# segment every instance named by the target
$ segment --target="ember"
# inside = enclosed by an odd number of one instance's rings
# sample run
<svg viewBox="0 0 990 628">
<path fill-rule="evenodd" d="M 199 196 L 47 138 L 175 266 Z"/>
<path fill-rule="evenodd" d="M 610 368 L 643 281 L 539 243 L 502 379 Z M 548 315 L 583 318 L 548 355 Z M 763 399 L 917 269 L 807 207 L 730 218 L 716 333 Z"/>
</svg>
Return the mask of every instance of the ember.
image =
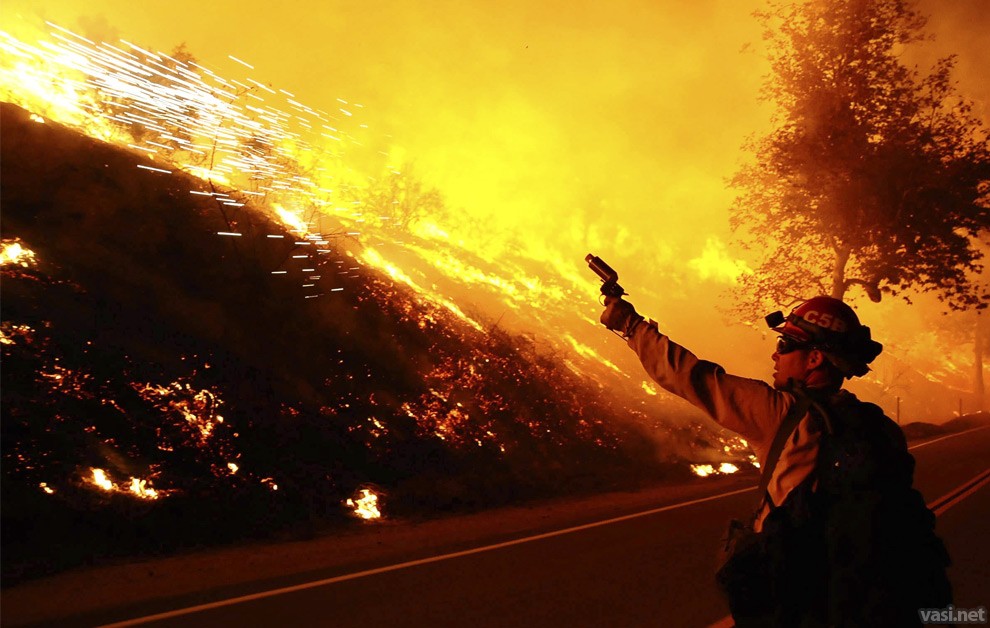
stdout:
<svg viewBox="0 0 990 628">
<path fill-rule="evenodd" d="M 144 399 L 151 402 L 165 412 L 173 412 L 183 417 L 190 427 L 195 428 L 199 441 L 206 442 L 211 436 L 216 426 L 224 421 L 223 416 L 217 414 L 217 409 L 224 403 L 212 390 L 196 390 L 187 382 L 179 380 L 168 386 L 132 383 L 132 385 Z"/>
<path fill-rule="evenodd" d="M 0 344 L 9 345 L 15 344 L 20 340 L 24 340 L 30 343 L 35 330 L 27 325 L 16 325 L 4 320 L 0 325 Z"/>
</svg>

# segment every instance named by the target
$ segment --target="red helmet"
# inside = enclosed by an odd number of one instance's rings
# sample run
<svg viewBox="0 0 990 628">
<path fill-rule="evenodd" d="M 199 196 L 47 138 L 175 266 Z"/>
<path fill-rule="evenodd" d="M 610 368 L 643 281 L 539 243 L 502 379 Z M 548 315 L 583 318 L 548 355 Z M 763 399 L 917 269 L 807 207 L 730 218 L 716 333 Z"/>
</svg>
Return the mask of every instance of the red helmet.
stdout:
<svg viewBox="0 0 990 628">
<path fill-rule="evenodd" d="M 829 361 L 839 369 L 846 377 L 861 376 L 869 371 L 868 364 L 873 361 L 882 350 L 882 345 L 871 339 L 870 329 L 862 325 L 853 309 L 840 300 L 820 295 L 808 300 L 798 306 L 786 317 L 779 311 L 766 316 L 766 321 L 774 331 L 821 350 Z"/>
</svg>

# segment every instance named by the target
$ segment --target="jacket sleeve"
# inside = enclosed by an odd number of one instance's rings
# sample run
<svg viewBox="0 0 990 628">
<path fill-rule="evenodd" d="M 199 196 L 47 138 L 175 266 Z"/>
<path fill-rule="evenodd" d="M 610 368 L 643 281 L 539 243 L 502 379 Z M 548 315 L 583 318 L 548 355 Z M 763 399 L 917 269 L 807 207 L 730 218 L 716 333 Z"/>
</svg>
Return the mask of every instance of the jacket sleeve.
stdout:
<svg viewBox="0 0 990 628">
<path fill-rule="evenodd" d="M 651 321 L 637 326 L 627 343 L 636 352 L 649 376 L 667 391 L 683 398 L 706 413 L 719 424 L 745 438 L 763 461 L 779 425 L 795 399 L 790 393 L 777 391 L 764 382 L 728 374 L 721 366 L 698 358 L 691 352 L 672 341 L 658 330 L 656 324 Z"/>
</svg>

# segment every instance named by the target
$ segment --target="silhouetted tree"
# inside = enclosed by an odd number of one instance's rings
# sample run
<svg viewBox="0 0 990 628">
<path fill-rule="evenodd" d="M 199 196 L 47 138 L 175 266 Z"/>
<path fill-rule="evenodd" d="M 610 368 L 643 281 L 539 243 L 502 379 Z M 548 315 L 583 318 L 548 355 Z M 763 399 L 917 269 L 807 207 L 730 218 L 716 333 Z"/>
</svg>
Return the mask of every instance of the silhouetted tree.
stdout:
<svg viewBox="0 0 990 628">
<path fill-rule="evenodd" d="M 403 230 L 416 220 L 443 212 L 445 208 L 443 198 L 437 189 L 429 186 L 413 172 L 412 166 L 407 164 L 401 172 L 393 170 L 387 171 L 384 176 L 374 180 L 366 189 L 356 190 L 356 198 L 366 211 L 380 218 L 386 218 L 385 227 L 392 227 Z"/>
<path fill-rule="evenodd" d="M 807 0 L 784 4 L 773 2 L 756 16 L 763 26 L 770 68 L 761 97 L 776 106 L 772 131 L 749 139 L 745 148 L 756 156 L 730 180 L 739 193 L 731 209 L 731 224 L 760 256 L 754 273 L 739 280 L 743 293 L 783 305 L 816 293 L 843 299 L 851 287 L 859 284 L 873 301 L 879 301 L 883 292 L 909 298 L 905 290 L 932 291 L 951 308 L 986 307 L 986 300 L 970 279 L 981 270 L 981 255 L 972 241 L 989 224 L 990 154 L 986 131 L 952 83 L 953 56 L 938 61 L 927 76 L 905 65 L 900 57 L 905 46 L 923 40 L 926 19 L 904 0 Z"/>
</svg>

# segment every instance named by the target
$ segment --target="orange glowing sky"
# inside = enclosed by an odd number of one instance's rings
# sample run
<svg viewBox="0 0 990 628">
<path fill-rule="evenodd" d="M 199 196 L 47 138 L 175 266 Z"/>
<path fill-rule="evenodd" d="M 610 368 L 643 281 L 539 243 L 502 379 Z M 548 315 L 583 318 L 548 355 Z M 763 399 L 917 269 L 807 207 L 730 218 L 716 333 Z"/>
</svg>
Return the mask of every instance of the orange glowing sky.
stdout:
<svg viewBox="0 0 990 628">
<path fill-rule="evenodd" d="M 96 40 L 120 38 L 167 52 L 182 41 L 201 62 L 223 71 L 231 54 L 254 65 L 253 77 L 293 92 L 303 101 L 320 107 L 339 98 L 365 105 L 362 114 L 371 129 L 373 149 L 384 152 L 396 167 L 412 161 L 418 174 L 441 190 L 448 202 L 491 232 L 495 256 L 499 247 L 524 247 L 534 258 L 579 266 L 589 250 L 603 256 L 618 270 L 635 303 L 696 351 L 748 376 L 766 377 L 770 342 L 747 328 L 727 325 L 714 306 L 731 275 L 716 270 L 733 267 L 726 213 L 732 196 L 723 183 L 744 156 L 739 147 L 746 135 L 765 128 L 770 111 L 756 100 L 763 71 L 759 29 L 751 14 L 758 0 L 622 0 L 608 3 L 522 0 L 277 3 L 254 0 L 208 2 L 181 0 L 153 4 L 118 0 L 6 0 L 1 4 L 3 28 L 17 35 L 46 18 Z M 915 55 L 923 61 L 955 51 L 961 86 L 987 120 L 988 91 L 983 68 L 990 67 L 989 24 L 985 0 L 924 1 L 920 7 L 932 17 L 929 28 L 938 41 Z M 907 310 L 863 305 L 864 317 L 914 319 Z M 594 296 L 575 307 L 597 318 Z"/>
</svg>

